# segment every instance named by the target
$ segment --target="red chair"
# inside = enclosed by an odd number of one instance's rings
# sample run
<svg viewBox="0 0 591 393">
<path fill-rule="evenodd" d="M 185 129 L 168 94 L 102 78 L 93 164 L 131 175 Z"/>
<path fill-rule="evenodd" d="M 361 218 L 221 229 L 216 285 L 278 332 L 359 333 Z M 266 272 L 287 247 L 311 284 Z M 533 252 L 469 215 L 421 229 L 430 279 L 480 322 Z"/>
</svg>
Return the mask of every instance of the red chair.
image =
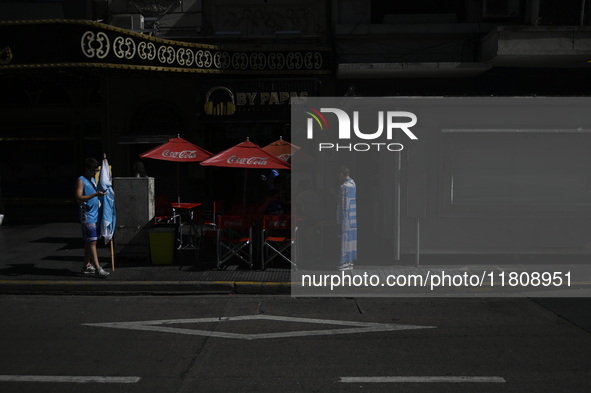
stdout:
<svg viewBox="0 0 591 393">
<path fill-rule="evenodd" d="M 217 221 L 217 217 L 224 212 L 224 201 L 214 201 L 212 205 L 212 214 L 210 219 L 205 220 L 202 224 L 211 227 L 215 229 Z"/>
<path fill-rule="evenodd" d="M 170 204 L 166 195 L 158 195 L 154 197 L 155 216 L 154 219 L 154 224 L 170 224 L 171 222 L 175 222 L 176 216 L 173 212 Z"/>
<path fill-rule="evenodd" d="M 214 201 L 212 207 L 212 213 L 206 217 L 202 209 L 199 209 L 194 216 L 194 221 L 197 228 L 198 244 L 198 249 L 201 251 L 204 239 L 211 242 L 211 243 L 216 242 L 217 230 L 217 226 L 216 222 L 219 215 L 223 213 L 224 207 L 224 201 Z"/>
<path fill-rule="evenodd" d="M 252 227 L 251 219 L 247 216 L 239 215 L 219 215 L 216 222 L 217 242 L 217 268 L 220 269 L 222 265 L 234 257 L 238 258 L 248 264 L 251 270 L 253 266 Z"/>
<path fill-rule="evenodd" d="M 279 257 L 288 262 L 297 269 L 295 260 L 296 252 L 296 243 L 297 227 L 295 217 L 291 215 L 265 215 L 262 220 L 261 227 L 261 270 L 264 270 L 267 264 L 271 263 L 275 258 Z"/>
<path fill-rule="evenodd" d="M 210 218 L 202 218 L 203 221 L 200 222 L 201 229 L 200 234 L 206 237 L 214 238 L 216 234 L 217 223 L 217 219 L 219 215 L 223 214 L 224 210 L 224 201 L 214 201 L 212 207 L 212 213 Z M 201 217 L 204 215 L 201 213 Z"/>
</svg>

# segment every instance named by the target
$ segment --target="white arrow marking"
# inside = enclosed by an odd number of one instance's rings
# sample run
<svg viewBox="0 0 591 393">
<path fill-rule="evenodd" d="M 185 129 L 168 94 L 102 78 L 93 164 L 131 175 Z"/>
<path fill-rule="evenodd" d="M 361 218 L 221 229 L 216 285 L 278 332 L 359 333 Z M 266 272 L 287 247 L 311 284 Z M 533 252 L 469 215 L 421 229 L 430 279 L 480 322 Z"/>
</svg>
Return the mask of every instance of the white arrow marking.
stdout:
<svg viewBox="0 0 591 393">
<path fill-rule="evenodd" d="M 393 331 L 402 330 L 436 328 L 432 326 L 421 326 L 362 322 L 304 318 L 263 315 L 249 315 L 245 316 L 210 318 L 163 320 L 128 322 L 98 323 L 82 324 L 88 326 L 104 327 L 124 329 L 150 331 L 223 338 L 243 339 L 247 340 L 327 335 Z M 246 334 L 178 328 L 162 326 L 171 324 L 202 323 L 236 321 L 244 321 L 246 320 L 268 320 L 329 325 L 350 326 L 350 328 L 282 332 L 276 333 Z"/>
<path fill-rule="evenodd" d="M 396 377 L 341 377 L 339 382 L 350 383 L 443 383 L 502 383 L 506 382 L 504 378 L 500 377 L 472 376 L 400 376 Z"/>
<path fill-rule="evenodd" d="M 0 375 L 0 382 L 49 382 L 72 383 L 137 383 L 140 379 L 140 377 L 116 377 L 94 376 L 56 376 L 34 375 Z"/>
</svg>

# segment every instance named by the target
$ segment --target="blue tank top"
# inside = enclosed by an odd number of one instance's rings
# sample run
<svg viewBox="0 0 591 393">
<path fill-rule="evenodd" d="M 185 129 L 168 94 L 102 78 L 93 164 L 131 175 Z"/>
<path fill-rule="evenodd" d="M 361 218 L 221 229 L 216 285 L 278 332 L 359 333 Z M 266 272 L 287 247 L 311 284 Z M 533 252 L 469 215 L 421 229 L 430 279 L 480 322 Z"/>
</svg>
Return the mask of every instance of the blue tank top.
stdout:
<svg viewBox="0 0 591 393">
<path fill-rule="evenodd" d="M 99 210 L 99 201 L 98 197 L 94 197 L 86 202 L 79 202 L 79 214 L 80 222 L 84 224 L 90 224 L 98 222 Z M 83 195 L 90 195 L 95 193 L 97 189 L 94 177 L 89 181 L 85 176 L 80 176 L 79 179 L 82 180 L 84 188 L 83 191 Z"/>
</svg>

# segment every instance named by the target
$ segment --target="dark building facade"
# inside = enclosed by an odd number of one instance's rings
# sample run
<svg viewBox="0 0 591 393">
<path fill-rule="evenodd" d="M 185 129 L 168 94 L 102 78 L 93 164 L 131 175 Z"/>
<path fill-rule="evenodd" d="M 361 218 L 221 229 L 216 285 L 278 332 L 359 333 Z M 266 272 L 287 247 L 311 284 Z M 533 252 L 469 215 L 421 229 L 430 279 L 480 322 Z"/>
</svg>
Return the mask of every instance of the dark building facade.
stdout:
<svg viewBox="0 0 591 393">
<path fill-rule="evenodd" d="M 71 182 L 80 171 L 83 158 L 89 156 L 100 157 L 105 153 L 114 169 L 114 176 L 133 176 L 133 165 L 143 151 L 178 135 L 213 152 L 220 151 L 247 139 L 263 146 L 280 138 L 289 139 L 290 98 L 332 93 L 333 60 L 326 33 L 326 3 L 304 2 L 294 11 L 286 2 L 260 7 L 232 3 L 191 1 L 177 2 L 158 2 L 158 6 L 142 6 L 145 2 L 107 2 L 89 2 L 92 15 L 108 14 L 109 24 L 79 19 L 62 19 L 74 10 L 69 2 L 38 3 L 38 11 L 60 19 L 40 20 L 11 20 L 2 22 L 3 63 L 1 76 L 5 87 L 2 115 L 8 120 L 2 125 L 3 199 L 14 220 L 75 220 Z M 233 188 L 240 179 L 234 172 L 216 168 L 206 171 L 196 163 L 181 167 L 183 199 L 207 201 L 217 197 L 209 192 L 234 195 Z M 176 187 L 171 164 L 154 160 L 145 160 L 148 175 L 156 177 L 156 194 L 172 196 Z M 35 11 L 22 9 L 15 2 L 11 12 L 17 16 L 29 13 L 41 18 Z M 297 31 L 291 27 L 300 12 L 305 15 Z M 237 27 L 230 20 L 240 14 L 241 25 Z M 267 22 L 264 28 L 252 18 L 264 18 Z"/>
<path fill-rule="evenodd" d="M 388 2 L 365 0 L 288 1 L 272 0 L 259 3 L 226 0 L 140 1 L 115 0 L 86 2 L 31 2 L 26 10 L 16 2 L 0 2 L 4 22 L 0 23 L 0 82 L 3 87 L 0 132 L 0 174 L 8 221 L 75 220 L 72 193 L 73 183 L 84 157 L 108 155 L 115 176 L 133 176 L 133 164 L 139 154 L 177 134 L 215 153 L 249 138 L 260 146 L 291 135 L 289 99 L 310 96 L 441 96 L 445 97 L 588 96 L 590 87 L 591 34 L 589 2 L 534 0 L 488 0 Z M 396 227 L 384 235 L 384 243 L 393 244 L 394 259 L 417 254 L 417 243 L 423 254 L 506 254 L 521 255 L 563 253 L 583 255 L 588 253 L 586 233 L 590 230 L 584 210 L 591 200 L 574 200 L 568 190 L 549 204 L 550 217 L 523 218 L 523 213 L 510 207 L 503 218 L 489 211 L 506 207 L 506 200 L 487 199 L 485 210 L 468 217 L 458 213 L 468 201 L 447 199 L 449 183 L 456 161 L 501 138 L 517 171 L 534 162 L 542 151 L 562 137 L 546 132 L 527 144 L 517 133 L 459 135 L 441 132 L 422 142 L 420 148 L 403 150 L 393 186 L 400 189 Z M 205 170 L 197 164 L 181 167 L 181 196 L 206 202 L 234 192 L 241 179 L 234 172 L 221 169 Z M 566 161 L 591 142 L 591 135 L 583 131 L 552 158 L 563 175 L 591 170 L 582 157 L 574 167 Z M 169 163 L 145 160 L 148 175 L 156 177 L 156 194 L 176 194 Z M 471 234 L 504 231 L 506 240 L 489 243 L 472 239 Z M 560 214 L 564 204 L 583 206 L 580 214 Z M 580 175 L 577 188 L 589 188 L 588 176 Z M 372 225 L 383 225 L 376 213 L 368 212 Z M 487 166 L 505 165 L 491 158 Z M 419 186 L 414 180 L 419 176 L 425 179 Z"/>
</svg>

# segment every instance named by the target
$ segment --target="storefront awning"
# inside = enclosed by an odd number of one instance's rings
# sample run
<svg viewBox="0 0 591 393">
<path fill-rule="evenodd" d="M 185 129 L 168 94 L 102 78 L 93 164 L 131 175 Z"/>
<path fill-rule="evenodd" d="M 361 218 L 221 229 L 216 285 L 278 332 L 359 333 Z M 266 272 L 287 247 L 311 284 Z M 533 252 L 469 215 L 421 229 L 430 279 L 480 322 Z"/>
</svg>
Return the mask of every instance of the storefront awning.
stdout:
<svg viewBox="0 0 591 393">
<path fill-rule="evenodd" d="M 100 23 L 82 20 L 41 20 L 39 21 L 18 21 L 0 22 L 0 70 L 16 70 L 36 68 L 61 68 L 66 67 L 123 69 L 230 75 L 318 75 L 331 73 L 331 52 L 329 48 L 321 46 L 287 47 L 222 46 L 191 43 L 162 39 Z"/>
</svg>

